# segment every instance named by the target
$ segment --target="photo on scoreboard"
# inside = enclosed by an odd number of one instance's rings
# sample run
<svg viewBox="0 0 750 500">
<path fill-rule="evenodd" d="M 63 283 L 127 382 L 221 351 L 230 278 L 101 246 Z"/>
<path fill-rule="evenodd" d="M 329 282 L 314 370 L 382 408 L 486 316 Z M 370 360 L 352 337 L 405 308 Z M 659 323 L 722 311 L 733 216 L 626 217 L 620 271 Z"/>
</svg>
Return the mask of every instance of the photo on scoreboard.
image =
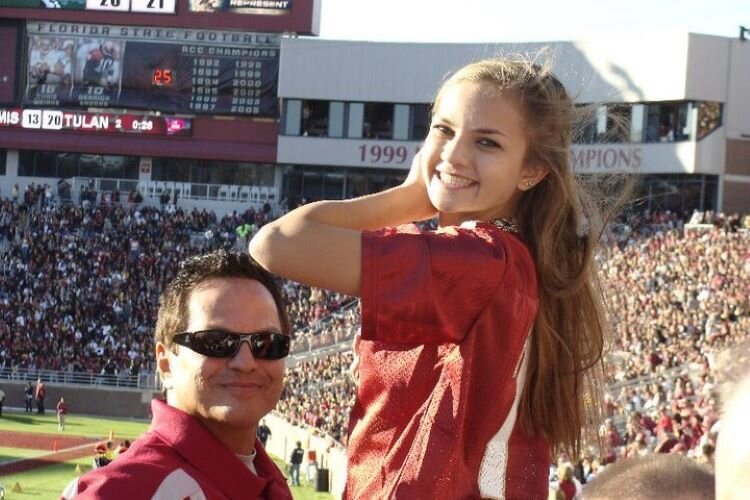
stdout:
<svg viewBox="0 0 750 500">
<path fill-rule="evenodd" d="M 84 107 L 107 107 L 116 105 L 121 88 L 121 62 L 125 44 L 122 40 L 107 38 L 79 38 L 75 58 L 76 64 L 73 94 L 73 104 Z"/>
<path fill-rule="evenodd" d="M 36 22 L 27 27 L 29 49 L 27 79 L 23 105 L 40 107 L 109 108 L 140 109 L 173 113 L 235 114 L 268 117 L 278 116 L 277 92 L 280 50 L 280 37 L 275 34 L 206 30 Z"/>
<path fill-rule="evenodd" d="M 73 85 L 73 75 L 76 45 L 75 39 L 68 37 L 38 36 L 32 36 L 29 41 L 26 101 L 35 106 L 60 106 L 69 104 Z"/>
</svg>

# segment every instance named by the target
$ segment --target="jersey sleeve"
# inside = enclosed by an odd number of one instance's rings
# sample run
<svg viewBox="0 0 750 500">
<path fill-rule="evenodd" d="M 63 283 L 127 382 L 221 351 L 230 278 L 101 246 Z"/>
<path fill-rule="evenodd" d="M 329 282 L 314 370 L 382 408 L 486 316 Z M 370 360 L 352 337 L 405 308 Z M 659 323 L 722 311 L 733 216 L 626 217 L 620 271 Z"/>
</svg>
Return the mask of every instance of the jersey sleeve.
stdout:
<svg viewBox="0 0 750 500">
<path fill-rule="evenodd" d="M 460 342 L 497 291 L 506 269 L 506 246 L 501 232 L 461 228 L 450 228 L 444 231 L 419 231 L 414 225 L 363 232 L 362 247 L 362 277 L 361 298 L 363 339 L 402 343 Z"/>
</svg>

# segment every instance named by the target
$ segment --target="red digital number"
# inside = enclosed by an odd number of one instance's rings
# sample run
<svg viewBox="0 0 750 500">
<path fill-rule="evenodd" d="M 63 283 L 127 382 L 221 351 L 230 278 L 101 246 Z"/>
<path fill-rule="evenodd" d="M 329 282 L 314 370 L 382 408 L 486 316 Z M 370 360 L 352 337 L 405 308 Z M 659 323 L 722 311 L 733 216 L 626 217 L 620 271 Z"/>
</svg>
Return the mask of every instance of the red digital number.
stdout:
<svg viewBox="0 0 750 500">
<path fill-rule="evenodd" d="M 173 74 L 171 69 L 155 68 L 153 74 L 152 83 L 156 86 L 171 86 L 173 83 Z"/>
</svg>

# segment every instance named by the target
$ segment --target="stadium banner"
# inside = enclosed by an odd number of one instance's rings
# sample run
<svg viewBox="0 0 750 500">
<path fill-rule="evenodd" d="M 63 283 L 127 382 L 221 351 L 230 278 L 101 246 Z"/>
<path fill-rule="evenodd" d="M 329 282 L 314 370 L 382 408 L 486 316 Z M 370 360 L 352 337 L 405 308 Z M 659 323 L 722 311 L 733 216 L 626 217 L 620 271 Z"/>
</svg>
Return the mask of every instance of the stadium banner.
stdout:
<svg viewBox="0 0 750 500">
<path fill-rule="evenodd" d="M 161 14 L 176 14 L 176 0 L 0 0 L 0 7 L 38 8 L 72 10 L 89 10 L 104 11 L 150 13 Z"/>
<path fill-rule="evenodd" d="M 26 107 L 82 107 L 144 109 L 173 113 L 235 114 L 274 118 L 277 113 L 277 94 L 280 48 L 280 35 L 274 34 L 193 29 L 136 27 L 45 22 L 34 21 L 27 24 L 28 46 L 26 87 L 23 102 Z"/>
<path fill-rule="evenodd" d="M 227 12 L 241 14 L 266 15 L 285 15 L 291 13 L 293 0 L 189 0 L 190 10 L 194 12 Z"/>
<path fill-rule="evenodd" d="M 96 133 L 131 133 L 148 135 L 173 136 L 190 136 L 192 132 L 192 122 L 190 118 L 179 117 L 130 114 L 100 113 L 43 109 L 0 109 L 0 128 L 14 128 L 59 131 L 91 132 Z"/>
</svg>

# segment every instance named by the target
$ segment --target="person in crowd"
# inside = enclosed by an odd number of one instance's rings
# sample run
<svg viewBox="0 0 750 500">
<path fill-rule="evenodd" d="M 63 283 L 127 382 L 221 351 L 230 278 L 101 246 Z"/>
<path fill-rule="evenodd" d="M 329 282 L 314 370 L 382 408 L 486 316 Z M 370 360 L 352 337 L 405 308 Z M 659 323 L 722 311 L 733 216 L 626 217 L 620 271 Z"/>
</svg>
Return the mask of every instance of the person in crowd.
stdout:
<svg viewBox="0 0 750 500">
<path fill-rule="evenodd" d="M 583 487 L 583 500 L 648 500 L 666 498 L 674 500 L 710 500 L 714 498 L 715 478 L 711 470 L 684 456 L 673 454 L 654 454 L 643 457 L 629 458 L 608 466 L 592 481 Z"/>
<path fill-rule="evenodd" d="M 30 413 L 33 412 L 34 388 L 30 380 L 26 385 L 24 390 L 25 410 L 26 413 Z"/>
<path fill-rule="evenodd" d="M 46 385 L 43 383 L 41 378 L 39 378 L 36 385 L 35 390 L 35 398 L 37 406 L 37 414 L 45 414 L 45 409 L 44 402 L 46 395 Z"/>
<path fill-rule="evenodd" d="M 471 64 L 459 70 L 438 90 L 429 133 L 403 185 L 353 200 L 313 202 L 265 225 L 251 241 L 248 251 L 269 271 L 302 283 L 361 297 L 362 317 L 358 398 L 351 413 L 346 498 L 401 497 L 405 498 L 546 497 L 548 490 L 547 474 L 551 447 L 577 450 L 588 411 L 599 407 L 596 395 L 584 406 L 584 387 L 596 387 L 594 368 L 600 360 L 606 328 L 595 273 L 594 254 L 600 234 L 599 215 L 575 181 L 570 161 L 572 133 L 577 111 L 559 80 L 546 68 L 521 59 L 493 59 Z M 437 216 L 438 230 L 400 225 Z"/>
<path fill-rule="evenodd" d="M 5 402 L 6 396 L 5 392 L 3 391 L 1 385 L 0 387 L 0 417 L 2 417 L 3 413 L 3 407 Z"/>
<path fill-rule="evenodd" d="M 581 484 L 575 476 L 573 465 L 570 463 L 563 463 L 557 468 L 558 489 L 562 491 L 565 500 L 580 500 L 581 496 Z"/>
<path fill-rule="evenodd" d="M 58 424 L 58 431 L 65 431 L 65 424 L 66 418 L 68 411 L 68 405 L 65 401 L 63 397 L 61 397 L 56 406 L 56 413 Z"/>
<path fill-rule="evenodd" d="M 94 466 L 97 468 L 103 467 L 111 463 L 114 458 L 114 445 L 111 440 L 102 441 L 97 443 L 94 449 Z"/>
<path fill-rule="evenodd" d="M 300 486 L 300 470 L 305 454 L 300 441 L 297 441 L 295 447 L 292 452 L 290 459 L 290 473 L 292 484 L 292 486 Z"/>
<path fill-rule="evenodd" d="M 131 444 L 132 443 L 128 440 L 123 440 L 118 446 L 115 450 L 115 456 L 119 456 L 124 453 L 130 448 Z"/>
<path fill-rule="evenodd" d="M 220 250 L 184 261 L 177 275 L 161 296 L 156 329 L 156 358 L 167 401 L 152 401 L 153 420 L 150 430 L 133 444 L 127 453 L 104 468 L 94 470 L 69 484 L 63 493 L 64 499 L 79 495 L 84 498 L 245 498 L 292 499 L 291 493 L 283 475 L 264 450 L 256 434 L 258 423 L 277 403 L 282 389 L 284 364 L 290 346 L 289 325 L 281 295 L 274 278 L 244 254 Z"/>
<path fill-rule="evenodd" d="M 266 423 L 265 419 L 261 421 L 261 422 L 257 430 L 257 435 L 265 449 L 268 439 L 272 434 L 270 427 Z"/>
</svg>

